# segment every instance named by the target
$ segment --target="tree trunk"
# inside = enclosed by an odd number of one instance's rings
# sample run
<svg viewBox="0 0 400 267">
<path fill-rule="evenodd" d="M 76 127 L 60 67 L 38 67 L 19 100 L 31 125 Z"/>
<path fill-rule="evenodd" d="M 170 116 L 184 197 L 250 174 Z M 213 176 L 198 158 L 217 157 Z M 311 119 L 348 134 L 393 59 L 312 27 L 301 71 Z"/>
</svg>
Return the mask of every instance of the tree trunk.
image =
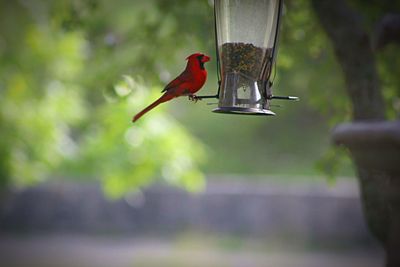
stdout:
<svg viewBox="0 0 400 267">
<path fill-rule="evenodd" d="M 322 26 L 326 32 L 332 43 L 336 57 L 343 71 L 346 83 L 346 89 L 352 103 L 354 121 L 367 120 L 381 120 L 385 119 L 385 107 L 381 91 L 374 57 L 371 45 L 371 40 L 367 33 L 363 28 L 360 16 L 353 10 L 349 8 L 345 1 L 341 0 L 332 1 L 330 0 L 312 0 L 312 6 Z"/>
<path fill-rule="evenodd" d="M 335 55 L 344 73 L 347 93 L 351 100 L 353 111 L 353 120 L 369 122 L 356 122 L 348 125 L 342 124 L 333 131 L 333 139 L 337 145 L 343 145 L 349 148 L 354 162 L 357 168 L 364 212 L 370 231 L 383 245 L 386 251 L 386 267 L 400 266 L 400 205 L 400 168 L 397 160 L 400 154 L 400 140 L 398 136 L 400 131 L 399 122 L 370 122 L 385 119 L 385 106 L 380 87 L 376 65 L 371 44 L 371 39 L 364 29 L 359 15 L 347 5 L 344 0 L 312 0 L 312 5 L 321 24 L 333 44 Z"/>
</svg>

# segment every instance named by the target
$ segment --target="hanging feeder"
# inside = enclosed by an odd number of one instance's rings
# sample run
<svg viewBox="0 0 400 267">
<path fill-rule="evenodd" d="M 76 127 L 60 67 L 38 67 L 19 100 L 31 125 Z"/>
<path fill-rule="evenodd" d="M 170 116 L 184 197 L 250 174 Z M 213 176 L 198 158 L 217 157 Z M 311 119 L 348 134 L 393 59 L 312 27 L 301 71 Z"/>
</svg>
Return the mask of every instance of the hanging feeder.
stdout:
<svg viewBox="0 0 400 267">
<path fill-rule="evenodd" d="M 274 99 L 293 100 L 298 100 L 298 97 L 286 96 L 273 96 L 271 89 L 272 85 L 271 74 L 275 59 L 277 48 L 277 43 L 282 10 L 282 0 L 214 0 L 215 29 L 217 53 L 218 81 L 218 93 L 213 96 L 200 96 L 196 98 L 219 98 L 218 107 L 212 112 L 223 113 L 257 115 L 276 115 L 270 109 L 270 101 Z"/>
</svg>

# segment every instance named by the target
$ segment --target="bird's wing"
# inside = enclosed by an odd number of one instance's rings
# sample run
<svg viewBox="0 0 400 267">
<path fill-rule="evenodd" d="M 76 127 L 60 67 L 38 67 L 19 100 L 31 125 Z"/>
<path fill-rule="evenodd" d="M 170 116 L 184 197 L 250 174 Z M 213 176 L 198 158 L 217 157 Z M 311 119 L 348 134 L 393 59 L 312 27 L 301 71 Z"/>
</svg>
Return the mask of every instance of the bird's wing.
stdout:
<svg viewBox="0 0 400 267">
<path fill-rule="evenodd" d="M 190 81 L 190 79 L 191 77 L 189 72 L 185 71 L 178 76 L 178 77 L 173 80 L 168 84 L 165 87 L 162 91 L 163 92 L 165 92 L 180 85 L 181 84 Z"/>
</svg>

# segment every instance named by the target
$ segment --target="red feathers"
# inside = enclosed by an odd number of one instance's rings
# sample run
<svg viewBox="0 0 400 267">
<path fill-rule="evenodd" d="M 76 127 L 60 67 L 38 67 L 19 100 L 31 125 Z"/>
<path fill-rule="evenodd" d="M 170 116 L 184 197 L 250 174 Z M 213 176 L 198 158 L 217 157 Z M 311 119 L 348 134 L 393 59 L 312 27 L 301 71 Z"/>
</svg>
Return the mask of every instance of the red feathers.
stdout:
<svg viewBox="0 0 400 267">
<path fill-rule="evenodd" d="M 196 53 L 191 55 L 186 58 L 188 61 L 185 69 L 178 77 L 173 80 L 164 88 L 162 92 L 165 92 L 160 98 L 151 104 L 133 117 L 132 122 L 136 121 L 142 116 L 149 111 L 157 106 L 161 103 L 168 101 L 176 97 L 183 96 L 194 96 L 195 93 L 201 89 L 205 82 L 207 77 L 207 72 L 204 67 L 204 63 L 208 62 L 211 58 L 201 53 Z"/>
</svg>

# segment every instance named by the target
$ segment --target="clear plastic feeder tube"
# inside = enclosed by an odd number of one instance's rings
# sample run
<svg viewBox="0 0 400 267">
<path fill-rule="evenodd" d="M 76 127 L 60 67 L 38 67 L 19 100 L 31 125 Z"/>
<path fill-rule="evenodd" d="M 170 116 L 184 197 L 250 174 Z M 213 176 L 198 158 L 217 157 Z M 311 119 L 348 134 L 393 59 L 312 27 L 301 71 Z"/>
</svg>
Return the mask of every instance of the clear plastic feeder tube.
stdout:
<svg viewBox="0 0 400 267">
<path fill-rule="evenodd" d="M 275 115 L 269 108 L 269 102 L 267 98 L 269 87 L 268 79 L 270 74 L 274 57 L 275 47 L 281 7 L 281 0 L 215 0 L 215 9 L 218 52 L 220 63 L 221 84 L 219 98 L 219 105 L 215 112 L 236 113 L 268 115 Z"/>
</svg>

